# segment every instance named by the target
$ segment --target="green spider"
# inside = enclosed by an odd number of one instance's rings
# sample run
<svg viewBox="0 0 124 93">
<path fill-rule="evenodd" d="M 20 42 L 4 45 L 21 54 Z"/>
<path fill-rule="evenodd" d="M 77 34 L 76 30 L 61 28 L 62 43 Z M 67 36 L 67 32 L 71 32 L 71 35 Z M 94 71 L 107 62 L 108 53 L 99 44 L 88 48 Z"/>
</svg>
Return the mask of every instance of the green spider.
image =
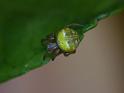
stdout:
<svg viewBox="0 0 124 93">
<path fill-rule="evenodd" d="M 52 56 L 52 60 L 54 60 L 58 55 L 63 54 L 65 55 L 63 56 L 69 56 L 70 54 L 74 54 L 76 51 L 77 47 L 78 47 L 81 40 L 79 34 L 76 30 L 73 29 L 78 27 L 76 26 L 81 26 L 77 24 L 73 24 L 75 25 L 70 25 L 68 26 L 56 33 L 52 33 L 49 35 L 48 35 L 46 39 L 42 39 L 42 41 L 41 41 L 44 46 L 45 44 L 45 46 L 47 49 L 48 53 L 44 55 L 43 60 L 45 60 L 48 56 L 50 53 Z M 72 28 L 73 27 L 75 28 Z"/>
</svg>

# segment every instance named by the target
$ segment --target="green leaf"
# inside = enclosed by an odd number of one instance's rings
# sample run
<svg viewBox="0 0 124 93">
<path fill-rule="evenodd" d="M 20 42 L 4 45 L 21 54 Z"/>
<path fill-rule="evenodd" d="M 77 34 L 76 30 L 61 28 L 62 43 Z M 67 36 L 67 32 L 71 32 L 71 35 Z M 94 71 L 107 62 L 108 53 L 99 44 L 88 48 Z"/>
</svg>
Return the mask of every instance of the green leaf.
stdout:
<svg viewBox="0 0 124 93">
<path fill-rule="evenodd" d="M 98 20 L 102 19 L 114 13 L 123 9 L 124 9 L 124 1 L 122 0 L 16 0 L 12 1 L 6 0 L 1 0 L 0 3 L 0 12 L 1 10 L 0 19 L 0 82 L 2 82 L 13 78 L 23 74 L 35 68 L 43 65 L 48 63 L 51 58 L 50 57 L 46 60 L 44 62 L 43 57 L 46 52 L 47 52 L 41 44 L 41 39 L 45 38 L 48 34 L 61 30 L 64 26 L 75 23 L 83 25 L 81 32 L 84 33 L 92 28 L 96 26 Z"/>
</svg>

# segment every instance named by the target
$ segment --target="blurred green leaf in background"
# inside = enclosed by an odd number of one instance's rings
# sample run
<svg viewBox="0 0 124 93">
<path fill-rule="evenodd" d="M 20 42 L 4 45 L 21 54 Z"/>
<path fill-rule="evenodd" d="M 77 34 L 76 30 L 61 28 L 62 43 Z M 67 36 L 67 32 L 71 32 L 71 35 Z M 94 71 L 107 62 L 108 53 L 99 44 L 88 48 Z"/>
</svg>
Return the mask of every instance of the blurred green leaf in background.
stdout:
<svg viewBox="0 0 124 93">
<path fill-rule="evenodd" d="M 61 30 L 64 26 L 75 23 L 83 25 L 81 32 L 84 33 L 92 28 L 96 26 L 96 25 L 99 20 L 116 13 L 124 9 L 124 1 L 122 0 L 12 0 L 14 1 L 8 0 L 0 0 L 0 82 L 2 82 L 18 76 L 23 74 L 35 68 L 43 65 L 48 63 L 51 58 L 50 57 L 46 60 L 43 60 L 43 55 L 47 52 L 41 44 L 41 39 L 45 38 L 48 34 Z"/>
</svg>

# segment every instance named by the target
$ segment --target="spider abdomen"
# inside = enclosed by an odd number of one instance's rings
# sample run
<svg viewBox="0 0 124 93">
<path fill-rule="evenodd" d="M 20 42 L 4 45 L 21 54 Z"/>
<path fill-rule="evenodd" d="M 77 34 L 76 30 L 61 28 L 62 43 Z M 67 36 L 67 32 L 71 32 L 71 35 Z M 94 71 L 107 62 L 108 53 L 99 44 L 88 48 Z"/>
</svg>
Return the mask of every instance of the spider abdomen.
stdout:
<svg viewBox="0 0 124 93">
<path fill-rule="evenodd" d="M 66 28 L 62 29 L 62 30 L 58 32 L 57 39 L 58 47 L 59 45 L 60 49 L 64 51 L 65 52 L 71 52 L 75 51 L 78 46 L 80 41 L 78 33 L 74 30 L 70 28 Z"/>
</svg>

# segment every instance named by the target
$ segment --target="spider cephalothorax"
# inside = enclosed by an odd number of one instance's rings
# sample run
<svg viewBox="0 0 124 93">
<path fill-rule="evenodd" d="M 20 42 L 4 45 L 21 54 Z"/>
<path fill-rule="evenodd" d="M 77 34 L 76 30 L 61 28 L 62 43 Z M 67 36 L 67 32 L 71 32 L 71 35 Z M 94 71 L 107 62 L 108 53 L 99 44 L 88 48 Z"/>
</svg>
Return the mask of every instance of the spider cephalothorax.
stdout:
<svg viewBox="0 0 124 93">
<path fill-rule="evenodd" d="M 42 40 L 42 42 L 47 48 L 48 54 L 54 55 L 53 56 L 52 60 L 54 60 L 56 57 L 57 56 L 63 53 L 65 57 L 66 56 L 70 56 L 68 55 L 75 53 L 78 46 L 80 42 L 79 34 L 73 29 L 68 27 L 65 27 L 65 28 L 56 33 L 53 33 L 47 36 L 47 38 Z M 47 56 L 47 54 L 46 54 L 43 59 L 45 59 Z"/>
</svg>

